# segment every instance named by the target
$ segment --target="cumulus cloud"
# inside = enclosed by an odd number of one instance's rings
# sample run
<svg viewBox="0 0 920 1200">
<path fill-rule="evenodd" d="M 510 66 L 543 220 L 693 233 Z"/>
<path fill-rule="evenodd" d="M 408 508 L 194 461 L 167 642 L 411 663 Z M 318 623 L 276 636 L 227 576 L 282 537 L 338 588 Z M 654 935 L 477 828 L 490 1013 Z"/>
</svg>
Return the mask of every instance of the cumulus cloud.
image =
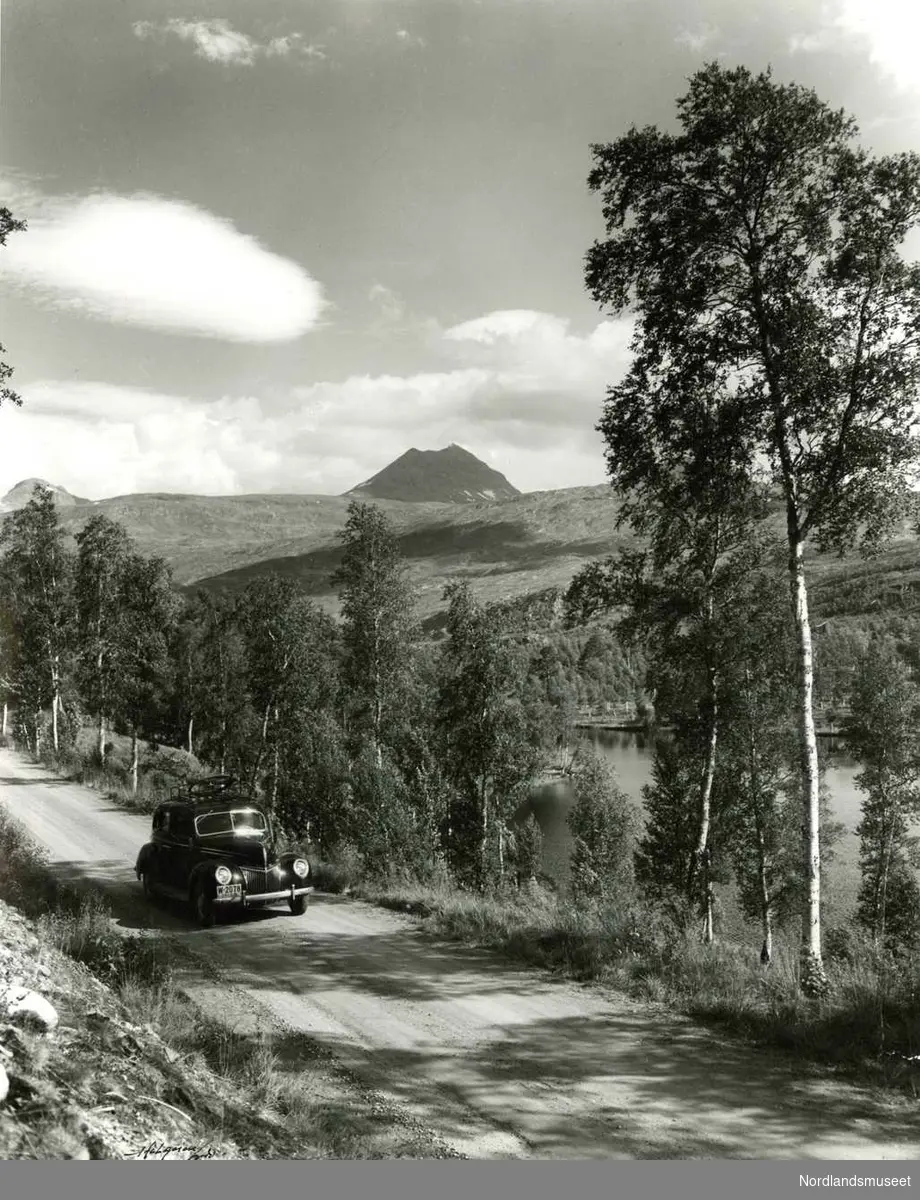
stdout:
<svg viewBox="0 0 920 1200">
<path fill-rule="evenodd" d="M 901 0 L 834 0 L 823 7 L 822 21 L 819 29 L 794 35 L 789 41 L 792 52 L 821 52 L 860 38 L 868 48 L 870 60 L 901 89 L 908 91 L 920 91 L 920 67 L 916 51 L 920 36 L 920 9 Z"/>
<path fill-rule="evenodd" d="M 267 343 L 293 340 L 317 325 L 325 305 L 321 286 L 299 264 L 268 251 L 253 237 L 238 231 L 232 223 L 196 206 L 152 195 L 102 195 L 46 201 L 29 210 L 29 235 L 11 243 L 4 252 L 5 277 L 40 302 L 96 318 L 155 329 L 240 342 Z"/>
<path fill-rule="evenodd" d="M 837 26 L 848 34 L 866 38 L 869 43 L 871 60 L 901 88 L 920 91 L 920 65 L 917 54 L 917 47 L 920 42 L 920 12 L 915 5 L 899 0 L 843 0 L 836 22 Z"/>
<path fill-rule="evenodd" d="M 621 376 L 628 360 L 632 323 L 628 320 L 603 321 L 585 335 L 571 333 L 570 322 L 555 315 L 529 310 L 501 310 L 451 327 L 444 332 L 444 340 L 457 353 L 491 369 L 498 396 L 495 408 L 500 409 L 516 404 L 522 416 L 526 415 L 527 396 L 557 396 L 557 412 L 562 418 L 587 405 L 596 406 L 605 386 Z"/>
<path fill-rule="evenodd" d="M 262 42 L 233 28 L 226 19 L 200 20 L 196 21 L 173 18 L 164 22 L 138 21 L 133 24 L 135 35 L 142 39 L 157 38 L 163 39 L 171 35 L 194 46 L 195 54 L 209 62 L 240 66 L 252 66 L 259 57 L 289 57 L 300 56 L 307 59 L 324 60 L 326 55 L 322 47 L 307 42 L 302 34 L 296 33 L 281 36 Z"/>
<path fill-rule="evenodd" d="M 626 369 L 630 328 L 626 322 L 603 322 L 580 336 L 565 321 L 546 313 L 504 310 L 444 330 L 441 341 L 460 360 L 442 369 L 405 375 L 356 375 L 260 395 L 227 396 L 211 401 L 89 382 L 46 381 L 20 385 L 25 407 L 8 413 L 0 459 L 0 489 L 5 490 L 23 475 L 43 476 L 91 498 L 133 491 L 170 490 L 219 494 L 261 491 L 339 493 L 369 477 L 411 445 L 436 449 L 455 441 L 495 464 L 522 490 L 594 484 L 605 478 L 600 440 L 594 429 L 607 386 Z"/>
</svg>

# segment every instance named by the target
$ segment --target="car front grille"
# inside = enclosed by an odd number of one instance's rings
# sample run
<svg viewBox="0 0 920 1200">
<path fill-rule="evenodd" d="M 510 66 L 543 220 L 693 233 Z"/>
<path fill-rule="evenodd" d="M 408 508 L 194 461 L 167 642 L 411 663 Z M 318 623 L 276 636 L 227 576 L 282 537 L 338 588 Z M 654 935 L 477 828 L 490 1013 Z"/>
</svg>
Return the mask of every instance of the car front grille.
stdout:
<svg viewBox="0 0 920 1200">
<path fill-rule="evenodd" d="M 279 891 L 283 888 L 283 880 L 279 875 L 273 872 L 257 868 L 241 867 L 247 893 L 256 894 Z"/>
</svg>

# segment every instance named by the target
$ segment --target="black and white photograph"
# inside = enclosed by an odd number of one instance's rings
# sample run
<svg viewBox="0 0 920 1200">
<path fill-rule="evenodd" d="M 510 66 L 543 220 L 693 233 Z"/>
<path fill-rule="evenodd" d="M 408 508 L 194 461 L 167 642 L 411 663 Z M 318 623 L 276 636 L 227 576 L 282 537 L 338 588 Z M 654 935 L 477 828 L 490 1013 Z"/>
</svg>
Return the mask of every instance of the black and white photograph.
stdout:
<svg viewBox="0 0 920 1200">
<path fill-rule="evenodd" d="M 437 1162 L 419 1196 L 458 1176 L 445 1162 L 612 1164 L 605 1196 L 628 1163 L 799 1163 L 790 1190 L 910 1190 L 920 1126 L 920 7 L 894 0 L 12 0 L 1 0 L 0 47 L 0 1160 Z"/>
</svg>

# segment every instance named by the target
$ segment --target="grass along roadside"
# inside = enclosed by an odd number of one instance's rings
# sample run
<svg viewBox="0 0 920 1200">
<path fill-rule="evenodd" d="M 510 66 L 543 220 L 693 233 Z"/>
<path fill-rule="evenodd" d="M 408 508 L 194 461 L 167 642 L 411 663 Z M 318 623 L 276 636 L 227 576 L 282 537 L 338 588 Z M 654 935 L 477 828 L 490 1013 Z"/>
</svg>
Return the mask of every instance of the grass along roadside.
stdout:
<svg viewBox="0 0 920 1200">
<path fill-rule="evenodd" d="M 641 1000 L 661 1004 L 758 1044 L 794 1053 L 800 1059 L 827 1066 L 864 1083 L 898 1089 L 920 1097 L 920 960 L 894 960 L 878 955 L 869 942 L 846 930 L 832 929 L 827 938 L 827 967 L 832 989 L 823 1001 L 804 999 L 798 985 L 797 944 L 781 938 L 771 967 L 763 968 L 756 950 L 721 941 L 710 948 L 639 907 L 584 907 L 536 886 L 502 896 L 482 896 L 451 889 L 362 881 L 339 867 L 319 863 L 313 878 L 327 890 L 347 890 L 366 901 L 417 917 L 430 932 L 464 944 L 489 948 L 521 963 L 554 971 L 567 978 L 610 986 Z"/>
<path fill-rule="evenodd" d="M 724 940 L 709 948 L 641 907 L 584 907 L 539 886 L 495 896 L 481 896 L 446 886 L 422 886 L 401 880 L 377 882 L 363 878 L 360 854 L 346 850 L 336 863 L 312 861 L 314 885 L 329 892 L 347 892 L 377 905 L 417 917 L 429 931 L 464 944 L 486 947 L 527 965 L 549 969 L 566 977 L 611 986 L 639 999 L 659 1003 L 762 1045 L 788 1050 L 804 1060 L 825 1064 L 867 1082 L 920 1094 L 920 958 L 890 960 L 850 928 L 830 927 L 825 941 L 831 991 L 822 1001 L 803 998 L 798 985 L 798 946 L 794 939 L 778 936 L 773 965 L 762 968 L 757 950 Z M 148 812 L 166 792 L 159 771 L 143 776 L 138 797 L 120 778 L 119 754 L 126 748 L 115 745 L 111 766 L 104 772 L 75 751 L 48 763 L 68 777 L 103 790 L 107 798 L 126 808 Z"/>
<path fill-rule="evenodd" d="M 115 928 L 101 895 L 60 885 L 51 874 L 42 852 L 0 805 L 0 992 L 17 985 L 43 994 L 57 1009 L 61 1023 L 52 1034 L 39 1034 L 0 1023 L 0 1060 L 10 1079 L 9 1095 L 0 1104 L 0 1159 L 170 1157 L 355 1159 L 393 1157 L 453 1157 L 452 1152 L 425 1130 L 389 1110 L 376 1094 L 363 1089 L 317 1047 L 313 1058 L 307 1046 L 294 1069 L 282 1061 L 269 1032 L 238 1033 L 208 1018 L 182 991 L 175 979 L 176 946 L 158 936 L 124 935 Z"/>
</svg>

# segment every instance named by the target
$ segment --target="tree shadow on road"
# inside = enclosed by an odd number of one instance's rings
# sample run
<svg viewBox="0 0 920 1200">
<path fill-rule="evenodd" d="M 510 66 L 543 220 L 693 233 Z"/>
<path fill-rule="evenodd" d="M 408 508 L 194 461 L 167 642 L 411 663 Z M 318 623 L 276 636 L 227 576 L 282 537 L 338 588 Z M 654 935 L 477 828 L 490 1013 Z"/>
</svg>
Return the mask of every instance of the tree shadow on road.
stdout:
<svg viewBox="0 0 920 1200">
<path fill-rule="evenodd" d="M 915 1158 L 920 1149 L 915 1110 L 848 1089 L 738 1047 L 714 1046 L 702 1031 L 687 1029 L 676 1034 L 652 1027 L 644 1015 L 565 1017 L 505 1030 L 474 1045 L 409 1049 L 360 1049 L 333 1036 L 319 1039 L 332 1055 L 354 1065 L 364 1079 L 422 1117 L 437 1115 L 438 1128 L 454 1143 L 470 1142 L 487 1125 L 512 1131 L 535 1157 L 597 1159 L 689 1159 L 712 1158 L 836 1159 Z M 281 1068 L 298 1072 L 315 1056 L 314 1037 L 295 1034 L 271 1039 Z"/>
</svg>

